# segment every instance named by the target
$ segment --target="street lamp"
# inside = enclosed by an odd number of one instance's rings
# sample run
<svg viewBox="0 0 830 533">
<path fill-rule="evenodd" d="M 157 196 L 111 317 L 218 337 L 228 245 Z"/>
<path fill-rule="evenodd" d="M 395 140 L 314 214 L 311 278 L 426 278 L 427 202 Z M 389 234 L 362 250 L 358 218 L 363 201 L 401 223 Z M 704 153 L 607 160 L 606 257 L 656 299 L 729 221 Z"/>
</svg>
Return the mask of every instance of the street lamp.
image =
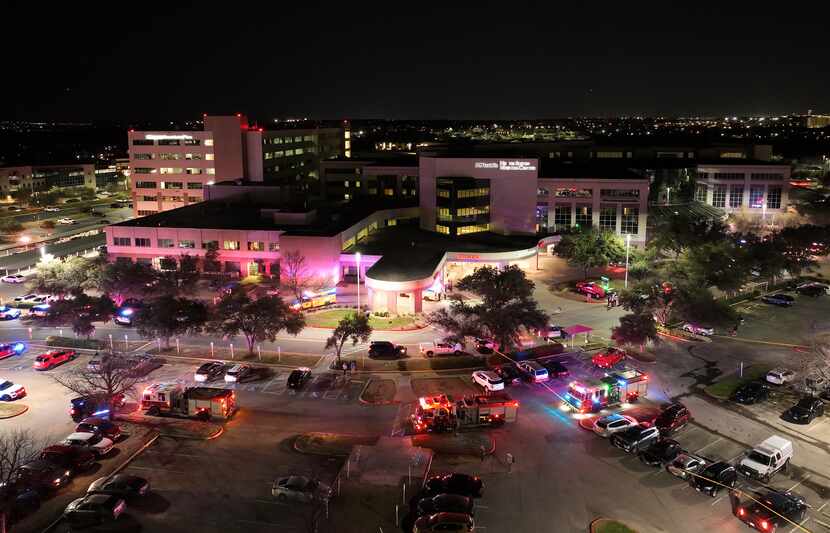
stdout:
<svg viewBox="0 0 830 533">
<path fill-rule="evenodd" d="M 19 241 L 24 244 L 29 244 L 27 243 L 31 242 L 31 237 L 27 235 L 24 235 L 20 237 Z"/>
<path fill-rule="evenodd" d="M 627 290 L 628 282 L 629 260 L 629 252 L 631 236 L 629 232 L 626 236 L 626 248 L 625 271 L 625 275 L 624 286 Z"/>
<path fill-rule="evenodd" d="M 358 251 L 355 255 L 355 259 L 357 268 L 357 305 L 358 313 L 360 310 L 360 269 L 361 255 Z"/>
</svg>

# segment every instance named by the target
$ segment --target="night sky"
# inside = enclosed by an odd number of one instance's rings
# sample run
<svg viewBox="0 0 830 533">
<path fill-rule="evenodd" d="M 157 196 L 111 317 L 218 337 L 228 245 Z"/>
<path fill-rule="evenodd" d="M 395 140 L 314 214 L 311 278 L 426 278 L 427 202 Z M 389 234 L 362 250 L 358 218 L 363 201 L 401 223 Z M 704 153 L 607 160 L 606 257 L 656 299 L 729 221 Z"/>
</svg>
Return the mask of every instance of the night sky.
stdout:
<svg viewBox="0 0 830 533">
<path fill-rule="evenodd" d="M 566 116 L 776 114 L 830 111 L 830 42 L 826 2 L 781 2 L 771 9 L 758 2 L 742 4 L 723 1 L 704 7 L 700 2 L 540 2 L 536 5 L 517 2 L 333 2 L 331 6 L 304 1 L 202 3 L 148 2 L 63 2 L 54 6 L 34 1 L 3 6 L 3 104 L 0 119 L 193 119 L 204 113 L 245 112 L 254 117 L 373 118 L 553 118 Z"/>
</svg>

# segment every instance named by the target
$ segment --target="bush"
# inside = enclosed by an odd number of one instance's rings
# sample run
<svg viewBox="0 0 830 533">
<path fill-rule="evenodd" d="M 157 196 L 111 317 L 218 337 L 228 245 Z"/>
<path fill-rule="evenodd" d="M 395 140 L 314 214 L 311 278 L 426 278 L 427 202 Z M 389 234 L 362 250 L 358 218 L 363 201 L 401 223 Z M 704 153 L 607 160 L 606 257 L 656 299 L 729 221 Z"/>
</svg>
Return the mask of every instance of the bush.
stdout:
<svg viewBox="0 0 830 533">
<path fill-rule="evenodd" d="M 377 317 L 385 318 L 390 316 L 389 312 L 387 311 L 384 311 L 380 312 L 374 312 L 373 315 Z"/>
<path fill-rule="evenodd" d="M 39 226 L 43 229 L 54 229 L 55 227 L 55 222 L 50 220 L 46 220 L 42 222 L 41 222 Z"/>
<path fill-rule="evenodd" d="M 21 223 L 15 220 L 11 219 L 0 221 L 0 233 L 15 233 L 20 231 L 24 228 Z"/>
<path fill-rule="evenodd" d="M 104 348 L 104 342 L 96 339 L 81 339 L 69 337 L 53 336 L 46 337 L 46 343 L 48 346 L 63 347 L 100 350 Z"/>
</svg>

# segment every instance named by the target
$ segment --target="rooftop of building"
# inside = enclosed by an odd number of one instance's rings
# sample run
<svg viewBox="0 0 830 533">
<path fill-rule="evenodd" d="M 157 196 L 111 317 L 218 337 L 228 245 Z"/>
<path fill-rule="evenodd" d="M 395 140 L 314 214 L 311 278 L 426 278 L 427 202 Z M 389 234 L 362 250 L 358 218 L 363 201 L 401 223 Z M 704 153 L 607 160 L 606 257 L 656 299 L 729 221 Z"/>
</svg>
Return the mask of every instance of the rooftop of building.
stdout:
<svg viewBox="0 0 830 533">
<path fill-rule="evenodd" d="M 412 154 L 390 153 L 377 152 L 379 153 L 363 154 L 354 155 L 350 158 L 343 157 L 329 158 L 323 162 L 342 163 L 353 163 L 357 166 L 392 167 L 409 167 L 418 168 L 418 155 L 413 153 Z"/>
<path fill-rule="evenodd" d="M 486 232 L 459 237 L 455 237 L 421 229 L 414 225 L 400 225 L 377 230 L 344 252 L 349 253 L 360 253 L 366 255 L 381 255 L 382 257 L 367 271 L 367 275 L 373 279 L 396 282 L 422 279 L 431 275 L 446 252 L 472 253 L 492 253 L 516 251 L 535 247 L 538 241 L 537 236 L 507 236 Z"/>
<path fill-rule="evenodd" d="M 541 161 L 540 179 L 614 179 L 649 180 L 647 177 L 633 170 L 621 162 L 592 161 L 588 163 L 580 162 L 566 162 L 556 159 L 545 159 Z"/>
<path fill-rule="evenodd" d="M 352 202 L 348 204 L 324 204 L 312 207 L 299 203 L 293 205 L 289 204 L 258 201 L 249 195 L 242 195 L 229 198 L 206 201 L 114 224 L 115 227 L 146 227 L 270 231 L 284 231 L 286 235 L 333 236 L 343 231 L 376 211 L 383 209 L 414 207 L 413 202 L 392 201 Z M 313 210 L 317 211 L 312 221 L 304 225 L 288 223 L 276 223 L 269 215 L 275 211 L 287 213 L 308 213 Z"/>
</svg>

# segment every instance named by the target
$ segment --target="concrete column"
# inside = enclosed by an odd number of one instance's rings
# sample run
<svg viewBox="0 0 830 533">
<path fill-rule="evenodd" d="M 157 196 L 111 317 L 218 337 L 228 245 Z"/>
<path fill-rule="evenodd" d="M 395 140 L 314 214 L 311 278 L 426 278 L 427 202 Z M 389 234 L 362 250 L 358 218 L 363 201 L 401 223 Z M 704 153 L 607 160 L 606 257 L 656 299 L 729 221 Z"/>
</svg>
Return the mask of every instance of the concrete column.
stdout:
<svg viewBox="0 0 830 533">
<path fill-rule="evenodd" d="M 387 310 L 391 313 L 397 314 L 397 300 L 398 296 L 397 292 L 391 291 L 383 291 L 386 293 L 387 301 Z"/>
<path fill-rule="evenodd" d="M 367 292 L 366 298 L 370 312 L 375 310 L 374 299 L 374 292 L 372 288 L 367 287 L 366 294 Z"/>
<path fill-rule="evenodd" d="M 413 299 L 414 307 L 414 313 L 421 313 L 423 310 L 423 291 L 420 289 L 413 291 L 412 295 Z"/>
</svg>

